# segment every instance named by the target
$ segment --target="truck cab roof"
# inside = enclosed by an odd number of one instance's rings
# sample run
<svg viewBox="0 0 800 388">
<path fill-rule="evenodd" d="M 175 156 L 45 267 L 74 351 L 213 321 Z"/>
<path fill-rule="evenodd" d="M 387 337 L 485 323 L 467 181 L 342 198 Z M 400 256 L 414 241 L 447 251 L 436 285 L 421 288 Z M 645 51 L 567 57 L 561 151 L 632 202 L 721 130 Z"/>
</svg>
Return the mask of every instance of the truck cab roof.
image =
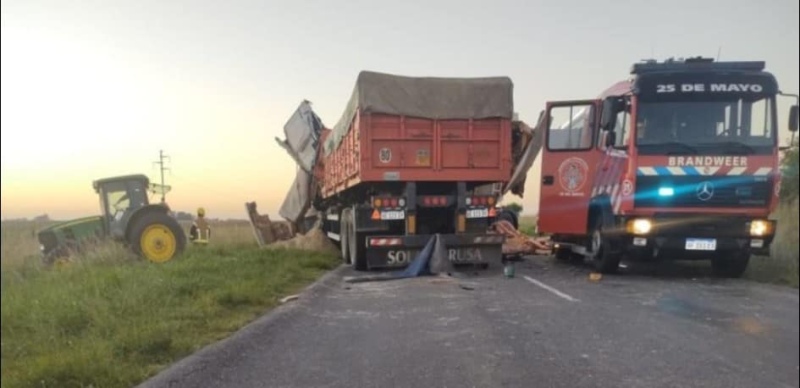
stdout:
<svg viewBox="0 0 800 388">
<path fill-rule="evenodd" d="M 631 68 L 630 73 L 636 75 L 659 73 L 694 72 L 760 72 L 764 71 L 766 65 L 764 61 L 739 61 L 717 62 L 710 58 L 695 57 L 682 60 L 669 59 L 662 62 L 658 62 L 654 60 L 647 60 L 641 63 L 634 64 Z"/>
</svg>

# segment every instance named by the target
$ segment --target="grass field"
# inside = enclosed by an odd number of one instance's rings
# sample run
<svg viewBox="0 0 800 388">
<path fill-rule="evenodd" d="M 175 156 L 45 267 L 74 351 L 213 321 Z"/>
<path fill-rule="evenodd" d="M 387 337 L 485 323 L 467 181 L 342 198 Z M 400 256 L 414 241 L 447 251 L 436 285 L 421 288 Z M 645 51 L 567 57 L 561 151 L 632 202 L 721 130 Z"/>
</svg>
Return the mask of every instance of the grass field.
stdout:
<svg viewBox="0 0 800 388">
<path fill-rule="evenodd" d="M 800 211 L 797 198 L 791 202 L 782 204 L 776 215 L 779 222 L 776 236 L 772 246 L 770 257 L 752 257 L 750 265 L 746 274 L 748 278 L 759 281 L 783 284 L 798 288 L 800 281 L 800 273 L 798 269 L 800 261 L 800 252 L 798 248 L 798 240 Z"/>
<path fill-rule="evenodd" d="M 225 337 L 277 304 L 280 298 L 297 292 L 322 274 L 338 265 L 338 260 L 329 254 L 284 250 L 259 250 L 247 222 L 219 222 L 213 224 L 214 240 L 209 247 L 190 247 L 184 256 L 162 265 L 155 265 L 141 261 L 116 244 L 107 244 L 64 267 L 45 269 L 39 265 L 35 232 L 39 226 L 28 222 L 2 223 L 2 387 L 127 387 L 132 386 L 177 360 L 214 341 Z"/>
</svg>

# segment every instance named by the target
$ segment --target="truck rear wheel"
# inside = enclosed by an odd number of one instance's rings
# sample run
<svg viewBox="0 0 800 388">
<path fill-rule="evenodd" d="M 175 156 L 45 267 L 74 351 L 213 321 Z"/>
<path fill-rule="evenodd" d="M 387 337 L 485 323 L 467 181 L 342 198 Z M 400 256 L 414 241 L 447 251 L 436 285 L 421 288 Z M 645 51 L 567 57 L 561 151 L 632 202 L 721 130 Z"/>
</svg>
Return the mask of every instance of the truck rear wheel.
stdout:
<svg viewBox="0 0 800 388">
<path fill-rule="evenodd" d="M 168 261 L 179 255 L 184 251 L 186 244 L 186 237 L 177 221 L 165 213 L 154 212 L 141 216 L 133 227 L 128 243 L 132 246 L 132 250 L 138 255 L 152 262 L 161 263 Z"/>
<path fill-rule="evenodd" d="M 741 250 L 735 250 L 718 252 L 711 258 L 712 270 L 716 276 L 728 278 L 739 278 L 745 273 L 749 263 L 751 252 L 746 249 Z"/>
<path fill-rule="evenodd" d="M 350 231 L 352 223 L 351 218 L 351 209 L 343 209 L 341 213 L 339 218 L 340 228 L 339 232 L 340 238 L 340 246 L 341 256 L 343 263 L 348 264 L 352 264 L 350 260 L 350 252 L 349 248 L 350 235 Z"/>
<path fill-rule="evenodd" d="M 348 247 L 350 262 L 357 271 L 367 271 L 366 248 L 366 234 L 357 232 L 358 227 L 354 210 L 350 210 L 350 221 L 348 229 L 348 241 L 349 249 Z"/>
<path fill-rule="evenodd" d="M 612 240 L 605 232 L 605 224 L 602 216 L 598 216 L 595 221 L 590 238 L 591 242 L 592 263 L 596 271 L 603 273 L 613 273 L 618 270 L 621 259 L 621 255 L 616 250 Z"/>
</svg>

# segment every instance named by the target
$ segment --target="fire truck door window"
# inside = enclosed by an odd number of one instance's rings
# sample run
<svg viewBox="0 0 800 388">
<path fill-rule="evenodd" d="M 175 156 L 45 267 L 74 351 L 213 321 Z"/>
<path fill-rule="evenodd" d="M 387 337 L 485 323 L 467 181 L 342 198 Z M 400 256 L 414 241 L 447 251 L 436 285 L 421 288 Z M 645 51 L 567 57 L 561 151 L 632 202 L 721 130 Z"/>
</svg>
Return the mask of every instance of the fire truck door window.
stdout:
<svg viewBox="0 0 800 388">
<path fill-rule="evenodd" d="M 553 150 L 584 150 L 593 147 L 594 129 L 594 115 L 595 113 L 593 105 L 585 105 L 559 106 L 552 107 L 549 112 L 550 116 L 548 135 L 548 149 Z"/>
</svg>

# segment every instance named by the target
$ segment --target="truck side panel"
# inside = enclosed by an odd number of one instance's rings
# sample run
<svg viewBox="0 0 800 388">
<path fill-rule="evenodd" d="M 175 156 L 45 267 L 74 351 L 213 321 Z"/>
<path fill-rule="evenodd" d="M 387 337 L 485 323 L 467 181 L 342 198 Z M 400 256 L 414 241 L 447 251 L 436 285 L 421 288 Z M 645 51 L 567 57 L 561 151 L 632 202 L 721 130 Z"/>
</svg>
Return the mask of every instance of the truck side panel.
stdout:
<svg viewBox="0 0 800 388">
<path fill-rule="evenodd" d="M 509 119 L 495 118 L 476 120 L 434 120 L 382 114 L 362 114 L 358 112 L 355 117 L 352 126 L 338 147 L 324 161 L 323 197 L 329 197 L 361 182 L 406 181 L 431 181 L 504 182 L 509 180 L 512 169 L 511 152 L 511 123 Z"/>
</svg>

